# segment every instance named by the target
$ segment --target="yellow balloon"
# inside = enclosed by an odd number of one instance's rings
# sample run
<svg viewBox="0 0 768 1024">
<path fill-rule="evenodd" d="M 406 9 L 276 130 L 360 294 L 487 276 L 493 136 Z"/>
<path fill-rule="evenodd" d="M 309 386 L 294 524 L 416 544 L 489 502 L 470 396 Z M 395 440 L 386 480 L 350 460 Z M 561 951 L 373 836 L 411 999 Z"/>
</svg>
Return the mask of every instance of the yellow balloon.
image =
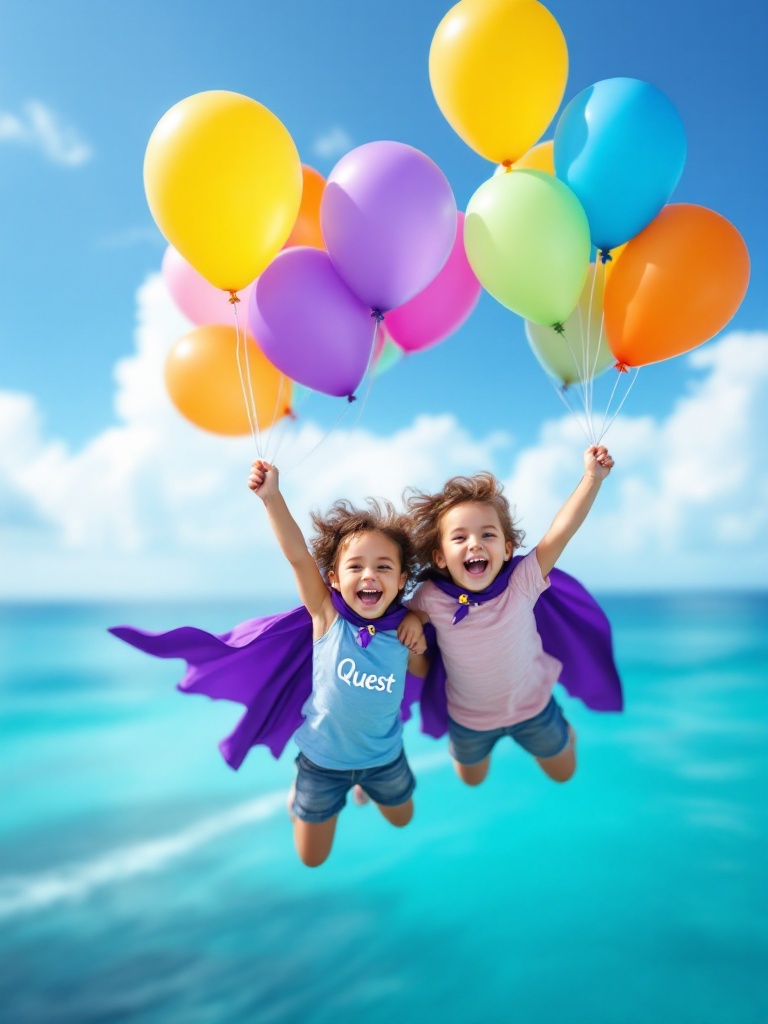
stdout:
<svg viewBox="0 0 768 1024">
<path fill-rule="evenodd" d="M 524 169 L 540 170 L 555 176 L 554 157 L 554 141 L 550 140 L 537 144 L 511 165 L 513 170 Z"/>
<path fill-rule="evenodd" d="M 177 103 L 160 119 L 148 142 L 144 163 L 144 183 L 150 210 L 163 235 L 200 274 L 216 287 L 236 292 L 254 280 L 283 246 L 297 218 L 302 192 L 301 162 L 293 139 L 278 118 L 260 103 L 244 95 L 226 91 L 210 91 L 193 95 Z"/>
<path fill-rule="evenodd" d="M 259 429 L 266 429 L 290 411 L 291 381 L 271 364 L 251 337 L 247 337 L 247 367 L 250 377 L 250 388 L 245 395 L 242 388 L 248 388 L 245 356 L 241 337 L 239 359 L 243 383 L 238 368 L 237 333 L 235 327 L 223 325 L 205 325 L 197 328 L 176 341 L 167 356 L 165 366 L 165 382 L 170 398 L 179 412 L 195 425 L 213 433 L 224 435 L 242 435 L 250 432 L 246 401 L 254 403 Z"/>
<path fill-rule="evenodd" d="M 536 0 L 460 0 L 442 19 L 433 37 L 429 58 L 430 81 L 438 106 L 455 131 L 467 144 L 489 160 L 499 163 L 516 161 L 541 137 L 559 107 L 565 89 L 568 67 L 567 47 L 560 27 L 548 10 Z"/>
<path fill-rule="evenodd" d="M 554 158 L 554 143 L 552 139 L 535 145 L 514 163 L 499 165 L 494 172 L 494 176 L 516 170 L 526 169 L 539 170 L 549 174 L 555 177 Z"/>
</svg>

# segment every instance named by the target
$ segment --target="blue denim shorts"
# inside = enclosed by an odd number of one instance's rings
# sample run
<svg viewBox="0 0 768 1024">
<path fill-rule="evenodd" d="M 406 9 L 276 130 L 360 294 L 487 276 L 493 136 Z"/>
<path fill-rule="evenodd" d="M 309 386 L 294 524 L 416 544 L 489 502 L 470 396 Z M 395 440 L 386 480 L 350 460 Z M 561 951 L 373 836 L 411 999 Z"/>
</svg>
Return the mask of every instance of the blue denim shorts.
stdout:
<svg viewBox="0 0 768 1024">
<path fill-rule="evenodd" d="M 312 823 L 323 822 L 339 813 L 345 805 L 347 793 L 354 785 L 359 785 L 375 803 L 385 806 L 398 806 L 409 800 L 415 788 L 416 782 L 402 748 L 399 756 L 389 764 L 366 769 L 350 770 L 335 770 L 318 766 L 300 752 L 295 761 L 297 767 L 296 790 L 293 811 L 297 818 Z"/>
<path fill-rule="evenodd" d="M 507 735 L 536 758 L 554 757 L 563 752 L 570 743 L 569 726 L 557 702 L 552 696 L 549 702 L 539 714 L 530 719 L 505 727 L 486 731 L 474 730 L 460 724 L 449 718 L 449 749 L 452 757 L 461 764 L 468 766 L 478 764 L 488 756 L 499 739 Z"/>
</svg>

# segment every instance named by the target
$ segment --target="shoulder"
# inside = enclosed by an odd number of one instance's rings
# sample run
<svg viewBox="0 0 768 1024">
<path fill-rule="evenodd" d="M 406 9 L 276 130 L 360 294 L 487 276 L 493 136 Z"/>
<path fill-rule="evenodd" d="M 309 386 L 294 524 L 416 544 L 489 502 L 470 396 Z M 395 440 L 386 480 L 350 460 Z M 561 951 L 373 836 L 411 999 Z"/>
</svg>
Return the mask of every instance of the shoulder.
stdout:
<svg viewBox="0 0 768 1024">
<path fill-rule="evenodd" d="M 429 606 L 434 604 L 435 596 L 440 594 L 439 590 L 432 581 L 427 580 L 421 583 L 406 603 L 407 607 L 418 610 L 427 611 Z"/>
<path fill-rule="evenodd" d="M 538 561 L 535 547 L 516 564 L 511 574 L 509 586 L 529 597 L 536 597 L 550 586 L 549 577 L 543 577 Z"/>
</svg>

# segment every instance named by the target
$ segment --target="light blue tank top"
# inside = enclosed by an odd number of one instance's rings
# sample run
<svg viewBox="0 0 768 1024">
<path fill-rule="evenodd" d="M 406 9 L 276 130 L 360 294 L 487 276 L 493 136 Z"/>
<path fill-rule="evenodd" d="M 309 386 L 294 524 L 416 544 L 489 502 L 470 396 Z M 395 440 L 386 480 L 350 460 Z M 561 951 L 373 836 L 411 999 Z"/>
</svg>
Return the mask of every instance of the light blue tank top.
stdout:
<svg viewBox="0 0 768 1024">
<path fill-rule="evenodd" d="M 408 651 L 393 631 L 377 631 L 365 649 L 356 642 L 357 627 L 339 615 L 324 636 L 313 643 L 313 690 L 302 709 L 305 720 L 295 735 L 296 744 L 308 759 L 322 767 L 339 770 L 363 769 L 388 764 L 399 756 L 402 745 L 401 704 L 403 700 Z"/>
</svg>

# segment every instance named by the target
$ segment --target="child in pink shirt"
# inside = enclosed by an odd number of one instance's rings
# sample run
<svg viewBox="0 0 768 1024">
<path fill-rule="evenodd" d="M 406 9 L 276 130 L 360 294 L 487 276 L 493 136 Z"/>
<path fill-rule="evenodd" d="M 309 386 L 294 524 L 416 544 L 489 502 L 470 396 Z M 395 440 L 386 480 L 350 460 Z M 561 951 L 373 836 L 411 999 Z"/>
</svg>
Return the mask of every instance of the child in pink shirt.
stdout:
<svg viewBox="0 0 768 1024">
<path fill-rule="evenodd" d="M 451 479 L 438 494 L 413 493 L 407 502 L 419 564 L 433 567 L 432 578 L 423 583 L 410 602 L 411 608 L 434 626 L 445 669 L 451 755 L 460 778 L 469 785 L 479 785 L 487 776 L 492 748 L 501 737 L 509 736 L 535 757 L 546 774 L 556 781 L 567 781 L 576 770 L 575 735 L 551 693 L 563 665 L 544 651 L 532 610 L 540 594 L 550 586 L 548 576 L 565 547 L 586 518 L 600 488 L 614 464 L 606 448 L 592 445 L 584 454 L 585 474 L 536 548 L 514 566 L 510 561 L 524 534 L 515 528 L 503 489 L 490 473 Z M 450 594 L 441 589 L 442 579 L 455 584 Z"/>
</svg>

